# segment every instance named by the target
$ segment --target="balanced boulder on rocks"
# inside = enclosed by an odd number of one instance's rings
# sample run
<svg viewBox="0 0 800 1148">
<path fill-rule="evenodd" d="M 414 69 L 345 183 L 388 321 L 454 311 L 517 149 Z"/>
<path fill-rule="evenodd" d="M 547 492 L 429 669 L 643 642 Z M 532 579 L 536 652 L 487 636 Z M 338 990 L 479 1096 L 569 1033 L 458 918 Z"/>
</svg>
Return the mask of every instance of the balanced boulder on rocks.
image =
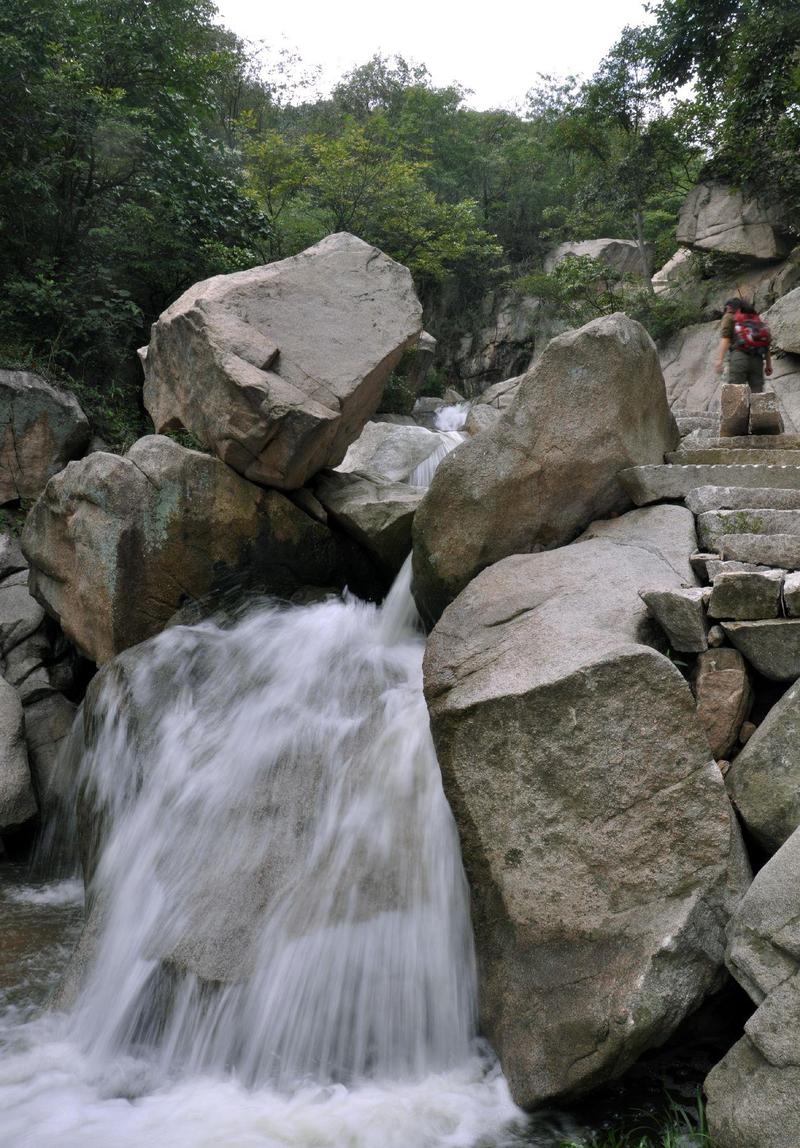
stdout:
<svg viewBox="0 0 800 1148">
<path fill-rule="evenodd" d="M 250 484 L 210 455 L 185 449 L 164 436 L 150 436 L 138 441 L 123 458 L 97 451 L 53 478 L 27 518 L 22 544 L 31 564 L 30 587 L 33 594 L 85 655 L 98 663 L 160 631 L 181 605 L 236 586 L 285 595 L 306 584 L 324 586 L 341 585 L 344 576 L 333 534 L 276 491 L 267 491 Z"/>
<path fill-rule="evenodd" d="M 158 431 L 186 428 L 231 467 L 254 482 L 283 489 L 297 488 L 324 466 L 335 466 L 378 406 L 385 383 L 404 350 L 416 344 L 422 328 L 420 307 L 408 270 L 357 237 L 340 232 L 288 260 L 196 283 L 163 313 L 154 327 L 144 360 L 144 401 Z"/>
<path fill-rule="evenodd" d="M 675 666 L 648 644 L 656 635 L 638 591 L 641 586 L 679 587 L 683 578 L 674 566 L 672 518 L 683 531 L 687 509 L 659 506 L 648 538 L 640 511 L 635 525 L 639 540 L 594 538 L 546 553 L 511 556 L 479 574 L 447 609 L 429 638 L 424 667 L 425 691 L 444 784 L 458 825 L 471 890 L 480 975 L 481 1025 L 496 1049 L 516 1102 L 528 1106 L 580 1093 L 624 1071 L 646 1048 L 661 1043 L 719 979 L 724 952 L 726 919 L 749 879 L 737 827 L 688 686 Z M 681 564 L 688 570 L 689 546 Z"/>
<path fill-rule="evenodd" d="M 0 503 L 38 497 L 50 477 L 86 451 L 90 438 L 89 424 L 75 397 L 56 388 L 37 375 L 23 371 L 0 370 L 0 426 L 3 432 L 0 447 Z"/>
<path fill-rule="evenodd" d="M 781 595 L 784 573 L 780 570 L 765 570 L 761 571 L 734 571 L 721 573 L 714 578 L 713 588 L 707 610 L 712 617 L 719 619 L 745 620 L 777 618 L 781 611 Z"/>
<path fill-rule="evenodd" d="M 679 652 L 698 652 L 706 650 L 708 625 L 703 599 L 703 590 L 698 587 L 682 587 L 675 589 L 649 589 L 640 591 L 641 597 L 664 632 L 672 649 Z"/>
<path fill-rule="evenodd" d="M 512 403 L 495 424 L 459 447 L 440 466 L 414 522 L 414 594 L 423 616 L 433 620 L 480 570 L 508 555 L 550 549 L 573 539 L 592 519 L 626 509 L 631 501 L 616 477 L 622 468 L 660 461 L 679 435 L 669 410 L 655 346 L 643 328 L 625 315 L 615 314 L 553 339 L 535 366 L 526 374 Z"/>
<path fill-rule="evenodd" d="M 635 241 L 627 239 L 600 238 L 585 240 L 564 242 L 551 251 L 545 258 L 545 270 L 549 273 L 561 262 L 568 257 L 579 258 L 590 258 L 614 270 L 620 274 L 641 278 L 647 275 L 640 248 Z M 648 244 L 646 251 L 648 260 L 652 254 L 652 250 Z"/>
<path fill-rule="evenodd" d="M 737 254 L 760 260 L 777 260 L 788 251 L 785 220 L 780 209 L 720 182 L 709 181 L 699 184 L 690 192 L 680 210 L 676 236 L 678 243 L 705 250 Z"/>
<path fill-rule="evenodd" d="M 800 618 L 749 621 L 723 622 L 722 627 L 728 639 L 744 656 L 749 663 L 762 675 L 774 681 L 793 681 L 800 677 Z"/>
</svg>

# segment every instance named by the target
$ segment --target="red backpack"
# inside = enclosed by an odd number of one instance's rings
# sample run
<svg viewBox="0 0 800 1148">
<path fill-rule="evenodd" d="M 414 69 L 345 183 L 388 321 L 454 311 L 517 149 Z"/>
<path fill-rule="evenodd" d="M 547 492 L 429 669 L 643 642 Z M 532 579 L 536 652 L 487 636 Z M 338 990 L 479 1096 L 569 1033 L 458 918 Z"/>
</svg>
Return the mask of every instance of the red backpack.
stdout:
<svg viewBox="0 0 800 1148">
<path fill-rule="evenodd" d="M 738 311 L 734 313 L 734 329 L 733 344 L 736 349 L 747 351 L 758 351 L 766 349 L 771 344 L 771 336 L 768 326 L 757 313 Z"/>
</svg>

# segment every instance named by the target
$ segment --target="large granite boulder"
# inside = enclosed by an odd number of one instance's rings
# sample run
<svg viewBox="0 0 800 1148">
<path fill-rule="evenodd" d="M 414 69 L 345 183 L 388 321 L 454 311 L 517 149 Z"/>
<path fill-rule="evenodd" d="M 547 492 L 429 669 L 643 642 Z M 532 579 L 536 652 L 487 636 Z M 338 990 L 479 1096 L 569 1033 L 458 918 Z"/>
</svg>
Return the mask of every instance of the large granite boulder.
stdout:
<svg viewBox="0 0 800 1148">
<path fill-rule="evenodd" d="M 344 576 L 335 539 L 327 528 L 315 521 L 277 491 L 268 491 L 247 482 L 212 456 L 185 449 L 164 436 L 143 437 L 122 457 L 97 451 L 54 476 L 28 516 L 22 543 L 31 565 L 29 589 L 84 654 L 99 664 L 161 630 L 181 605 L 237 586 L 286 596 L 306 584 L 322 586 L 341 585 Z"/>
<path fill-rule="evenodd" d="M 90 438 L 89 423 L 74 396 L 59 390 L 36 374 L 24 371 L 0 370 L 0 503 L 37 498 L 50 477 L 86 451 Z"/>
<path fill-rule="evenodd" d="M 800 286 L 791 291 L 780 299 L 765 313 L 764 317 L 770 328 L 774 345 L 784 351 L 795 354 L 800 354 Z"/>
<path fill-rule="evenodd" d="M 748 830 L 768 853 L 775 853 L 800 825 L 800 683 L 796 682 L 772 708 L 733 763 L 726 776 L 726 785 L 731 798 Z"/>
<path fill-rule="evenodd" d="M 713 1070 L 705 1082 L 709 1130 L 715 1148 L 791 1148 L 797 1141 L 795 1131 L 800 1123 L 800 914 L 800 832 L 795 832 L 757 875 L 730 923 L 727 961 L 731 971 L 759 1007 L 745 1025 L 745 1035 Z"/>
<path fill-rule="evenodd" d="M 296 489 L 321 468 L 341 462 L 347 448 L 378 407 L 384 385 L 404 350 L 416 344 L 422 328 L 421 309 L 408 270 L 357 237 L 340 232 L 287 260 L 196 283 L 163 313 L 154 327 L 144 361 L 144 401 L 158 431 L 186 428 L 235 470 L 254 482 L 282 489 Z"/>
<path fill-rule="evenodd" d="M 643 266 L 640 250 L 636 242 L 632 240 L 609 238 L 601 238 L 578 241 L 568 241 L 557 246 L 545 258 L 545 270 L 549 273 L 561 262 L 569 256 L 590 258 L 622 274 L 641 278 L 646 276 L 647 272 Z M 648 256 L 653 252 L 648 245 Z"/>
<path fill-rule="evenodd" d="M 775 260 L 786 254 L 789 248 L 786 238 L 786 226 L 781 210 L 743 191 L 715 181 L 699 183 L 689 194 L 680 209 L 676 236 L 678 243 L 697 248 L 741 255 L 762 260 Z"/>
<path fill-rule="evenodd" d="M 0 834 L 17 829 L 35 817 L 37 808 L 28 760 L 25 738 L 23 709 L 15 689 L 0 677 Z"/>
<path fill-rule="evenodd" d="M 469 883 L 479 964 L 482 1027 L 496 1050 L 516 1101 L 524 1107 L 579 1094 L 624 1071 L 647 1048 L 661 1043 L 719 980 L 724 953 L 726 920 L 749 877 L 736 823 L 695 710 L 691 691 L 675 666 L 649 644 L 658 640 L 639 594 L 640 586 L 680 587 L 688 567 L 688 544 L 676 569 L 673 540 L 685 530 L 686 508 L 660 506 L 655 514 L 637 515 L 629 533 L 625 515 L 608 534 L 546 553 L 511 556 L 479 574 L 446 610 L 429 638 L 424 667 L 425 691 L 446 792 L 456 816 Z"/>
<path fill-rule="evenodd" d="M 485 567 L 509 555 L 553 548 L 569 541 L 594 518 L 629 508 L 630 500 L 617 479 L 619 471 L 638 462 L 662 463 L 664 454 L 678 439 L 677 427 L 668 406 L 656 349 L 643 327 L 623 314 L 614 314 L 552 340 L 537 363 L 524 378 L 513 401 L 496 423 L 456 449 L 440 466 L 416 516 L 414 526 L 414 595 L 425 619 L 436 619 L 447 604 Z"/>
</svg>

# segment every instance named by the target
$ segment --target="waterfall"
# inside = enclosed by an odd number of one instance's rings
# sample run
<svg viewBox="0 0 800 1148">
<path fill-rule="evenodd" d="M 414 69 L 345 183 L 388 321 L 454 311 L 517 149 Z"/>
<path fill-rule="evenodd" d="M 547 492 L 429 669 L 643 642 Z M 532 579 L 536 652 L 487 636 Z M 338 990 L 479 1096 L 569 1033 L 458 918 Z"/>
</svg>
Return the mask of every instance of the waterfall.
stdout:
<svg viewBox="0 0 800 1148">
<path fill-rule="evenodd" d="M 407 479 L 409 485 L 428 488 L 435 472 L 443 458 L 468 437 L 457 429 L 435 431 L 439 439 L 439 443 L 427 458 L 417 465 Z"/>
<path fill-rule="evenodd" d="M 112 675 L 95 706 L 93 742 L 84 755 L 79 785 L 92 794 L 105 839 L 91 891 L 103 915 L 102 938 L 72 1018 L 77 1041 L 107 1056 L 145 1044 L 157 1048 L 165 1062 L 197 1070 L 233 1068 L 249 1084 L 417 1077 L 467 1060 L 474 1029 L 474 975 L 467 894 L 453 819 L 443 793 L 421 689 L 422 636 L 412 623 L 408 563 L 383 607 L 336 599 L 304 608 L 265 604 L 229 628 L 211 624 L 167 631 L 148 644 L 121 688 Z"/>
<path fill-rule="evenodd" d="M 469 401 L 443 406 L 436 412 L 435 425 L 437 430 L 443 432 L 459 431 L 464 427 L 471 405 Z"/>
<path fill-rule="evenodd" d="M 21 1148 L 147 1148 L 151 1145 L 285 1148 L 437 1148 L 515 1143 L 517 1114 L 493 1057 L 475 1039 L 475 972 L 466 886 L 454 821 L 444 796 L 422 692 L 423 638 L 411 595 L 409 559 L 382 607 L 345 596 L 306 607 L 263 601 L 236 619 L 175 627 L 116 659 L 92 684 L 87 720 L 70 739 L 84 819 L 89 817 L 94 840 L 83 856 L 89 867 L 89 917 L 67 983 L 81 984 L 67 1011 L 29 1019 L 0 1011 L 0 1141 Z M 442 455 L 463 437 L 443 434 Z M 58 891 L 45 894 L 51 907 L 59 903 Z"/>
</svg>

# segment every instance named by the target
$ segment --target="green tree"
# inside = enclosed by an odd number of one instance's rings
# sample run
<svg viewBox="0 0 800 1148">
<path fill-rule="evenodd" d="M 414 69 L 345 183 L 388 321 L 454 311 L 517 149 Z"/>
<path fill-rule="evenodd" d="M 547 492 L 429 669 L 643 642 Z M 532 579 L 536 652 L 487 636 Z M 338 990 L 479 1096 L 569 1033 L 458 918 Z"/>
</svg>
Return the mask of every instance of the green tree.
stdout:
<svg viewBox="0 0 800 1148">
<path fill-rule="evenodd" d="M 139 382 L 133 351 L 153 318 L 179 290 L 240 254 L 249 262 L 269 226 L 239 185 L 238 160 L 224 145 L 218 104 L 242 60 L 231 48 L 231 38 L 213 23 L 214 8 L 203 0 L 7 0 L 0 11 L 0 65 L 8 81 L 0 89 L 0 313 L 4 341 L 14 343 L 17 353 L 94 379 L 99 388 L 107 374 L 126 370 Z"/>
<path fill-rule="evenodd" d="M 577 208 L 606 209 L 621 219 L 639 247 L 643 278 L 650 291 L 652 271 L 647 232 L 648 214 L 671 200 L 675 206 L 689 188 L 690 165 L 696 162 L 696 151 L 679 135 L 679 119 L 664 111 L 651 82 L 651 46 L 648 30 L 626 28 L 591 80 L 583 86 L 578 99 L 562 120 L 562 137 L 565 146 L 583 152 L 592 161 L 583 174 L 582 186 L 576 195 Z M 674 225 L 670 213 L 667 218 L 671 240 Z"/>
<path fill-rule="evenodd" d="M 656 18 L 653 46 L 653 78 L 663 91 L 673 92 L 687 84 L 694 84 L 694 96 L 686 102 L 685 113 L 709 151 L 708 174 L 753 187 L 762 194 L 779 196 L 791 209 L 795 227 L 800 230 L 800 120 L 800 7 L 795 0 L 660 0 L 650 8 Z"/>
</svg>

